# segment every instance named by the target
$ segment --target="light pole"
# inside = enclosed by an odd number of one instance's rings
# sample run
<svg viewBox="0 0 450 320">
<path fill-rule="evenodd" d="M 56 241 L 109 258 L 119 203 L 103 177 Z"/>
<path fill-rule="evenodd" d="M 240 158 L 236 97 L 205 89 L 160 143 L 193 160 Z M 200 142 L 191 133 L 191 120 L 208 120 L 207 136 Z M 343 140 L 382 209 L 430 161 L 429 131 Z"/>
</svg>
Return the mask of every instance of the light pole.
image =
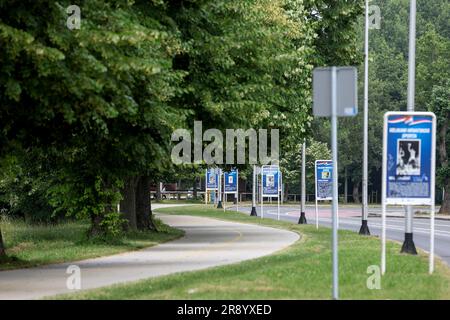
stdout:
<svg viewBox="0 0 450 320">
<path fill-rule="evenodd" d="M 407 107 L 407 111 L 414 111 L 415 99 L 415 49 L 416 27 L 416 0 L 410 0 L 410 10 L 409 33 L 409 48 L 408 71 L 408 86 Z M 413 207 L 409 205 L 405 207 L 405 237 L 401 252 L 412 254 L 417 254 L 417 253 L 413 239 Z"/>
<path fill-rule="evenodd" d="M 305 167 L 306 149 L 306 142 L 304 141 L 302 145 L 302 155 L 301 176 L 301 212 L 300 217 L 298 223 L 301 224 L 307 224 L 307 221 L 305 216 L 305 212 L 306 192 L 306 186 L 305 177 L 306 171 Z"/>
<path fill-rule="evenodd" d="M 218 201 L 217 208 L 219 209 L 223 209 L 222 200 L 222 171 L 221 169 L 217 169 L 219 170 L 218 179 Z"/>
<path fill-rule="evenodd" d="M 363 168 L 362 191 L 363 195 L 362 212 L 362 224 L 358 234 L 365 235 L 371 235 L 368 226 L 368 85 L 369 77 L 368 73 L 369 67 L 369 6 L 369 0 L 366 0 L 365 5 L 365 46 L 364 50 L 365 54 L 364 77 L 364 129 L 363 138 Z"/>
</svg>

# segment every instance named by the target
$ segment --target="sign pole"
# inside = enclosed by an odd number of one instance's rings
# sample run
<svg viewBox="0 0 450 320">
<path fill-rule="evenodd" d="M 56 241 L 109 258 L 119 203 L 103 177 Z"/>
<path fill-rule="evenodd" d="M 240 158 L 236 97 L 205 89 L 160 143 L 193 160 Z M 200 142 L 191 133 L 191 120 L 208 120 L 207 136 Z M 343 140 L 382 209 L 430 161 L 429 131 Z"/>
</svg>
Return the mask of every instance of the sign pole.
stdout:
<svg viewBox="0 0 450 320">
<path fill-rule="evenodd" d="M 362 215 L 362 224 L 358 234 L 363 235 L 371 235 L 368 226 L 368 86 L 369 78 L 368 74 L 369 70 L 369 0 L 365 0 L 365 55 L 364 88 L 364 114 L 363 153 L 363 169 L 362 190 L 363 194 Z"/>
<path fill-rule="evenodd" d="M 318 197 L 317 186 L 317 178 L 315 177 L 315 207 L 316 225 L 316 229 L 320 228 L 319 227 L 318 214 L 318 202 L 317 195 Z M 317 170 L 317 160 L 315 163 L 315 174 L 316 176 Z"/>
<path fill-rule="evenodd" d="M 256 173 L 256 165 L 253 165 L 253 175 L 252 192 L 252 207 L 251 211 L 250 216 L 257 216 L 256 207 L 256 178 L 257 180 Z"/>
<path fill-rule="evenodd" d="M 264 200 L 263 195 L 263 182 L 262 169 L 262 165 L 261 168 L 261 177 L 260 184 L 261 198 L 260 197 L 261 204 L 261 219 L 265 218 L 264 217 L 263 204 Z"/>
<path fill-rule="evenodd" d="M 237 168 L 236 170 L 236 211 L 238 211 L 239 201 L 239 173 Z"/>
<path fill-rule="evenodd" d="M 206 169 L 205 172 L 205 205 L 209 204 L 208 203 L 208 199 L 209 201 L 208 196 L 208 175 L 207 173 L 208 169 Z"/>
<path fill-rule="evenodd" d="M 301 210 L 300 217 L 298 223 L 301 224 L 307 224 L 307 221 L 305 215 L 306 192 L 306 176 L 305 178 L 306 172 L 305 166 L 306 150 L 306 144 L 305 139 L 302 145 L 302 155 L 301 176 Z"/>
<path fill-rule="evenodd" d="M 278 189 L 279 189 L 277 193 L 277 220 L 280 220 L 280 198 L 283 194 L 283 189 L 281 185 L 281 170 L 279 170 L 278 175 Z"/>
<path fill-rule="evenodd" d="M 429 263 L 429 274 L 432 274 L 434 271 L 434 255 L 435 233 L 435 170 L 436 148 L 436 121 L 434 117 L 432 137 L 432 153 L 431 174 L 431 178 L 432 178 L 430 194 L 431 198 L 430 219 L 430 242 Z"/>
<path fill-rule="evenodd" d="M 382 219 L 381 242 L 381 274 L 384 275 L 386 271 L 386 191 L 387 185 L 386 187 L 387 171 L 386 165 L 387 155 L 387 122 L 385 119 L 384 123 L 383 136 L 383 140 L 382 173 L 382 193 L 381 197 L 382 213 Z"/>
<path fill-rule="evenodd" d="M 218 179 L 218 202 L 217 207 L 218 209 L 222 209 L 223 208 L 222 201 L 222 171 L 221 169 L 217 169 L 219 170 Z"/>
<path fill-rule="evenodd" d="M 332 212 L 332 226 L 333 224 L 332 236 L 333 269 L 333 284 L 332 295 L 335 300 L 339 298 L 338 277 L 338 174 L 337 143 L 337 89 L 336 91 L 337 83 L 337 76 L 336 67 L 333 66 L 331 76 L 331 123 L 332 149 L 333 171 L 332 175 L 333 189 Z"/>
<path fill-rule="evenodd" d="M 409 35 L 409 48 L 408 71 L 408 88 L 407 107 L 407 111 L 414 111 L 415 97 L 415 48 L 416 26 L 416 0 L 410 0 L 410 12 Z M 416 255 L 417 253 L 413 239 L 413 207 L 409 204 L 405 209 L 405 237 L 401 252 L 412 254 Z"/>
</svg>

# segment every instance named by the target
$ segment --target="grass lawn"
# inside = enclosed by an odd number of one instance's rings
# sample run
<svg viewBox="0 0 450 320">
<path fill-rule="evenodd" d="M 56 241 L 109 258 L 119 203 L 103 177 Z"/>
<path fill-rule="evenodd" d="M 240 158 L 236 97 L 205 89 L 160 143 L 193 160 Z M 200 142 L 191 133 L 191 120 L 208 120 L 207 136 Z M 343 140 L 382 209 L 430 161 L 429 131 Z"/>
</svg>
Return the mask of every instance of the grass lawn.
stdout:
<svg viewBox="0 0 450 320">
<path fill-rule="evenodd" d="M 291 230 L 301 234 L 302 238 L 292 246 L 272 255 L 231 265 L 212 268 L 200 271 L 180 273 L 127 284 L 118 285 L 57 297 L 67 299 L 331 299 L 331 230 L 323 227 L 317 231 L 313 225 L 297 225 L 286 222 L 255 218 L 237 212 L 226 212 L 203 206 L 190 206 L 160 209 L 157 212 L 172 214 L 203 216 L 235 221 L 253 223 Z M 450 299 L 450 269 L 438 260 L 436 264 L 436 271 L 434 275 L 428 275 L 427 256 L 421 252 L 418 256 L 400 254 L 400 243 L 388 242 L 387 249 L 388 258 L 387 273 L 382 277 L 380 290 L 371 290 L 367 288 L 367 268 L 372 265 L 378 265 L 380 257 L 380 240 L 374 237 L 363 237 L 349 231 L 339 231 L 340 275 L 340 298 L 345 299 Z"/>
<path fill-rule="evenodd" d="M 89 222 L 69 222 L 53 225 L 30 225 L 18 220 L 10 220 L 2 219 L 1 228 L 5 242 L 8 257 L 0 261 L 0 270 L 37 266 L 45 264 L 73 261 L 115 254 L 121 252 L 135 250 L 155 245 L 159 243 L 174 239 L 183 235 L 183 231 L 169 227 L 156 219 L 157 226 L 161 232 L 131 232 L 113 241 L 107 241 L 99 239 L 89 240 L 86 235 L 89 227 Z"/>
</svg>

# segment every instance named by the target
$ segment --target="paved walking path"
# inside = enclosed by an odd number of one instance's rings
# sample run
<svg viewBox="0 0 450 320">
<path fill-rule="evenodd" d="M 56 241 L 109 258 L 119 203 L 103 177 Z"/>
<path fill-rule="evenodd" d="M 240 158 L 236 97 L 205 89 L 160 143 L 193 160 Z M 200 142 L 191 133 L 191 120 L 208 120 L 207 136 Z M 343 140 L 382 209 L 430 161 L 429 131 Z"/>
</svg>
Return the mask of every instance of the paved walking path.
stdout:
<svg viewBox="0 0 450 320">
<path fill-rule="evenodd" d="M 266 227 L 225 221 L 201 217 L 185 216 L 158 215 L 164 222 L 172 226 L 185 230 L 185 236 L 179 239 L 142 250 L 70 263 L 51 265 L 36 268 L 5 271 L 0 271 L 0 299 L 33 299 L 74 291 L 67 289 L 66 283 L 69 276 L 66 272 L 69 265 L 77 265 L 81 271 L 81 283 L 82 289 L 90 289 L 114 284 L 170 274 L 178 272 L 204 269 L 210 267 L 234 263 L 267 255 L 287 247 L 299 239 L 298 234 L 289 231 Z"/>
</svg>

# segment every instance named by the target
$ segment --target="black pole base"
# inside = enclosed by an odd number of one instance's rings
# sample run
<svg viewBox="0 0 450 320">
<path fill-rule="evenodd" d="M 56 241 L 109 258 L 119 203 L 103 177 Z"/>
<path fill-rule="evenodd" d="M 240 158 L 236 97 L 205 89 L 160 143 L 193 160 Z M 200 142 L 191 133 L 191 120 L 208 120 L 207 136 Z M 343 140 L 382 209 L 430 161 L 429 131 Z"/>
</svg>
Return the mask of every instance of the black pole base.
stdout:
<svg viewBox="0 0 450 320">
<path fill-rule="evenodd" d="M 362 224 L 360 229 L 359 232 L 360 235 L 370 235 L 370 233 L 368 225 L 368 221 L 366 220 L 362 220 Z"/>
<path fill-rule="evenodd" d="M 233 200 L 233 204 L 236 205 L 237 203 L 237 198 L 234 198 Z"/>
<path fill-rule="evenodd" d="M 257 216 L 256 207 L 253 207 L 253 205 L 251 211 L 250 216 Z"/>
<path fill-rule="evenodd" d="M 223 209 L 222 201 L 218 201 L 217 209 Z"/>
<path fill-rule="evenodd" d="M 404 242 L 402 246 L 401 253 L 406 253 L 414 255 L 417 255 L 417 253 L 415 245 L 413 241 L 413 233 L 405 233 L 405 238 Z"/>
<path fill-rule="evenodd" d="M 301 212 L 300 218 L 299 219 L 298 224 L 307 224 L 307 221 L 305 216 L 305 212 Z"/>
</svg>

